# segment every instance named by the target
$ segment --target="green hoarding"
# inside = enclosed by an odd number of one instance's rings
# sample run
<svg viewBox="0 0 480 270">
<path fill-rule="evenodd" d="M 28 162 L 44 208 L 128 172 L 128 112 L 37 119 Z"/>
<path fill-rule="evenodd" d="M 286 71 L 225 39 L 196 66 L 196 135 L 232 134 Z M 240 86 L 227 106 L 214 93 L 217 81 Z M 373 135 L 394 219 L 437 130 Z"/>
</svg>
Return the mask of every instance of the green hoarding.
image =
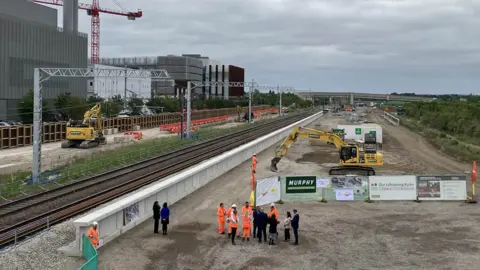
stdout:
<svg viewBox="0 0 480 270">
<path fill-rule="evenodd" d="M 290 177 L 286 177 L 285 186 L 285 193 L 316 193 L 316 176 L 288 176 Z"/>
</svg>

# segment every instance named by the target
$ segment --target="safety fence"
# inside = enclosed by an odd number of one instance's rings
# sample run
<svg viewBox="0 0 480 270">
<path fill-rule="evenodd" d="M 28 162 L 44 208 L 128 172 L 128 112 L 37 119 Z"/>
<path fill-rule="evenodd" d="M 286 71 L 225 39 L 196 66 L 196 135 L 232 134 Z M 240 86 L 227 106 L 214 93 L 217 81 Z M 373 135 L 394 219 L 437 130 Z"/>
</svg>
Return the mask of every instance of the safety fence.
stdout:
<svg viewBox="0 0 480 270">
<path fill-rule="evenodd" d="M 143 129 L 155 128 L 165 124 L 181 122 L 182 113 L 163 113 L 151 116 L 135 116 L 122 118 L 120 117 L 103 119 L 103 125 L 104 129 L 115 129 L 119 132 L 134 131 L 136 127 Z M 19 126 L 0 127 L 0 149 L 5 149 L 14 148 L 32 145 L 33 138 L 32 135 L 32 125 L 23 125 Z M 64 140 L 66 135 L 66 122 L 57 122 L 55 123 L 44 123 L 42 129 L 42 142 L 47 143 L 56 142 Z M 202 119 L 227 115 L 233 115 L 247 112 L 249 108 L 241 108 L 240 111 L 236 108 L 223 108 L 225 109 L 204 110 L 192 111 L 192 120 Z M 253 111 L 260 111 L 269 109 L 271 106 L 252 106 Z"/>
<path fill-rule="evenodd" d="M 98 254 L 95 248 L 89 240 L 85 235 L 83 235 L 82 240 L 82 256 L 86 259 L 86 263 L 85 263 L 77 270 L 97 270 L 98 268 Z"/>
<path fill-rule="evenodd" d="M 406 201 L 429 201 L 433 200 L 442 201 L 466 201 L 470 199 L 467 196 L 467 175 L 408 175 L 386 176 L 371 176 L 339 175 L 337 176 L 286 176 L 265 178 L 257 181 L 255 193 L 255 201 L 256 205 L 264 205 L 273 202 L 280 201 L 352 201 L 356 200 L 373 201 L 394 201 L 399 200 Z"/>
<path fill-rule="evenodd" d="M 397 127 L 400 123 L 400 119 L 385 111 L 383 113 L 383 117 L 388 121 L 394 125 L 397 125 Z"/>
</svg>

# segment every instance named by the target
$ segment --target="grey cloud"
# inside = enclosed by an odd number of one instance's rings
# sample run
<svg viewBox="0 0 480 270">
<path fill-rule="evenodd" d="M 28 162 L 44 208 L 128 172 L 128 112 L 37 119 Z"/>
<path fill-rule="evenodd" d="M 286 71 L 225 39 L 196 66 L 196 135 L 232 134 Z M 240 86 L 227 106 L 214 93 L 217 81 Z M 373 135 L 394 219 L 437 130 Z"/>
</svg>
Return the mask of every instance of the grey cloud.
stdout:
<svg viewBox="0 0 480 270">
<path fill-rule="evenodd" d="M 126 18 L 104 14 L 101 15 L 101 55 L 105 57 L 124 56 L 144 56 L 168 54 L 200 53 L 228 64 L 244 66 L 247 71 L 247 77 L 273 84 L 293 85 L 299 88 L 325 90 L 371 91 L 386 92 L 395 91 L 416 92 L 473 92 L 480 81 L 473 70 L 480 70 L 480 1 L 474 0 L 259 0 L 208 0 L 200 1 L 186 0 L 118 0 L 128 9 L 142 9 L 145 17 L 130 22 Z M 79 17 L 81 31 L 90 33 L 89 17 L 82 13 Z M 102 7 L 118 9 L 111 0 L 101 0 Z"/>
</svg>

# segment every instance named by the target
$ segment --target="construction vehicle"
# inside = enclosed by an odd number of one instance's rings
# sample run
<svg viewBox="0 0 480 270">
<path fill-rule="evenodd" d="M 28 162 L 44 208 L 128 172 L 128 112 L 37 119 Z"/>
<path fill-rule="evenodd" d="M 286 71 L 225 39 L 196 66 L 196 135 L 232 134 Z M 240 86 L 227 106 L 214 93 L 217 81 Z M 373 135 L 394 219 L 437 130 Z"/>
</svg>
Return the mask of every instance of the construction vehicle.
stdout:
<svg viewBox="0 0 480 270">
<path fill-rule="evenodd" d="M 66 132 L 66 137 L 67 141 L 62 142 L 61 148 L 71 148 L 75 147 L 85 149 L 92 148 L 100 145 L 101 144 L 106 144 L 106 139 L 103 134 L 103 122 L 101 112 L 101 104 L 99 103 L 93 107 L 89 110 L 85 112 L 83 121 L 71 120 L 67 123 Z"/>
<path fill-rule="evenodd" d="M 367 136 L 365 141 L 361 147 L 359 143 L 348 143 L 336 134 L 318 130 L 297 126 L 281 144 L 276 151 L 275 156 L 271 161 L 271 170 L 278 173 L 277 165 L 286 154 L 291 145 L 299 138 L 304 138 L 312 140 L 323 141 L 335 145 L 340 155 L 340 159 L 339 166 L 332 167 L 329 171 L 329 175 L 347 175 L 351 174 L 362 175 L 375 175 L 375 171 L 373 167 L 383 165 L 383 155 L 377 152 L 376 145 L 376 140 L 375 136 Z"/>
</svg>

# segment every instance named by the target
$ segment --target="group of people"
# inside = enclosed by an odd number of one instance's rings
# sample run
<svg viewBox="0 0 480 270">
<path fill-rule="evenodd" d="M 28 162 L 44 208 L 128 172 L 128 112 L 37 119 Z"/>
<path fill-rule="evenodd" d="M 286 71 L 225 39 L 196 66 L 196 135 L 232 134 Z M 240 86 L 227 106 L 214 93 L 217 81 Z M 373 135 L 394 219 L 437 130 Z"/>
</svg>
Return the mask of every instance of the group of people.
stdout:
<svg viewBox="0 0 480 270">
<path fill-rule="evenodd" d="M 267 242 L 267 236 L 268 238 L 268 245 L 276 245 L 278 233 L 278 227 L 280 223 L 278 210 L 275 207 L 274 202 L 270 206 L 270 211 L 266 214 L 261 207 L 257 207 L 253 210 L 248 201 L 243 205 L 240 213 L 238 212 L 236 204 L 232 204 L 229 209 L 225 209 L 224 204 L 220 203 L 217 213 L 218 221 L 218 234 L 225 234 L 225 223 L 228 223 L 228 235 L 231 239 L 232 245 L 236 245 L 235 240 L 236 237 L 242 237 L 242 241 L 249 241 L 252 234 L 251 228 L 253 223 L 253 237 L 258 239 L 258 243 Z M 298 212 L 295 208 L 293 211 L 293 218 L 290 212 L 287 212 L 287 215 L 283 223 L 284 231 L 285 241 L 290 241 L 290 229 L 293 229 L 295 240 L 293 244 L 298 246 L 298 240 L 299 216 Z M 242 231 L 240 234 L 240 222 Z M 267 225 L 268 227 L 268 235 L 267 232 Z"/>
<path fill-rule="evenodd" d="M 153 207 L 154 228 L 154 233 L 159 233 L 158 228 L 159 230 L 159 222 L 161 218 L 162 230 L 163 235 L 167 235 L 167 229 L 169 222 L 170 210 L 168 207 L 166 202 L 164 202 L 163 207 L 160 207 L 158 201 L 155 201 Z"/>
</svg>

